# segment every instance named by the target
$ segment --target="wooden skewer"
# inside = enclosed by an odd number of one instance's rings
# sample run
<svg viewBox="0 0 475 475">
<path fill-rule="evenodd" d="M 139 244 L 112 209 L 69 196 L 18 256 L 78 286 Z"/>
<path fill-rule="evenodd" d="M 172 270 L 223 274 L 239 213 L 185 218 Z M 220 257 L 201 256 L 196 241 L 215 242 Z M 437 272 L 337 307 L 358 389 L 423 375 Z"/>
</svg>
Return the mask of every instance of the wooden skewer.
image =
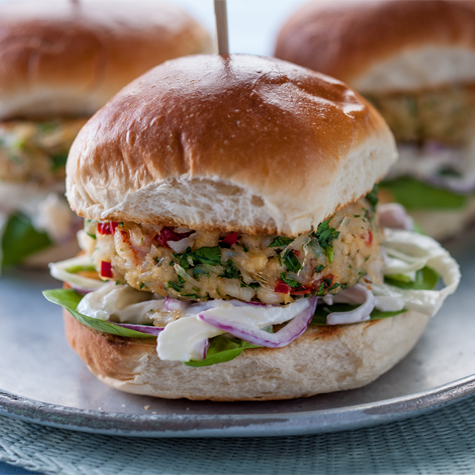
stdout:
<svg viewBox="0 0 475 475">
<path fill-rule="evenodd" d="M 214 5 L 216 20 L 217 41 L 218 45 L 218 54 L 223 55 L 229 54 L 228 30 L 227 17 L 227 9 L 226 0 L 214 0 Z"/>
</svg>

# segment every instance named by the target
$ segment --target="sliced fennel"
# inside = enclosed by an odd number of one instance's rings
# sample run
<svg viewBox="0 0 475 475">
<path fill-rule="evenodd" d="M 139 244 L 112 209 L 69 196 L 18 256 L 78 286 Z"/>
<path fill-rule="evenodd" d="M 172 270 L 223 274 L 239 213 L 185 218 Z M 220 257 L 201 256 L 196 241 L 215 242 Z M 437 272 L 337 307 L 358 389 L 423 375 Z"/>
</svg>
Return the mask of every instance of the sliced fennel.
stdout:
<svg viewBox="0 0 475 475">
<path fill-rule="evenodd" d="M 71 289 L 56 289 L 54 290 L 47 290 L 43 292 L 43 294 L 47 300 L 64 308 L 75 318 L 81 323 L 88 327 L 102 332 L 124 337 L 137 338 L 152 338 L 155 336 L 129 329 L 95 318 L 84 315 L 76 310 L 83 297 L 78 293 Z"/>
<path fill-rule="evenodd" d="M 86 268 L 92 265 L 90 257 L 86 255 L 81 256 L 50 264 L 50 272 L 53 277 L 68 284 L 72 287 L 77 289 L 90 291 L 97 290 L 103 287 L 107 282 L 97 279 L 90 278 L 82 276 L 77 273 L 77 268 Z"/>
<path fill-rule="evenodd" d="M 390 275 L 386 277 L 384 284 L 372 284 L 372 291 L 376 298 L 376 309 L 383 311 L 395 311 L 403 309 L 413 310 L 432 317 L 439 309 L 446 297 L 455 292 L 461 277 L 459 267 L 456 262 L 442 246 L 430 237 L 407 231 L 385 229 L 385 240 L 382 244 L 387 253 L 397 251 L 401 261 L 406 254 L 408 269 L 413 266 L 414 258 L 420 259 L 417 266 L 424 265 L 418 272 L 420 277 L 414 283 L 406 283 L 392 279 Z M 430 290 L 430 286 L 435 283 L 435 273 L 440 275 L 445 286 L 440 290 Z"/>
</svg>

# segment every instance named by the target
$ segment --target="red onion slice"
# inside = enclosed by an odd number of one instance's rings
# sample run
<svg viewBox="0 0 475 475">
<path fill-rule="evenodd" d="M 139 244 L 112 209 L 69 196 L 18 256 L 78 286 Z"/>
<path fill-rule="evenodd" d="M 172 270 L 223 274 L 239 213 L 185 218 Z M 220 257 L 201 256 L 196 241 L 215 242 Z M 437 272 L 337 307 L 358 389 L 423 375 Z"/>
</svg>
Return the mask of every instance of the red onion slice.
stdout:
<svg viewBox="0 0 475 475">
<path fill-rule="evenodd" d="M 132 330 L 143 333 L 150 334 L 156 336 L 158 336 L 160 332 L 161 332 L 165 329 L 162 327 L 157 327 L 145 325 L 135 324 L 126 324 L 113 322 L 109 322 L 109 323 L 113 323 L 115 325 Z"/>
<path fill-rule="evenodd" d="M 384 227 L 394 229 L 400 229 L 404 230 L 413 231 L 414 227 L 414 222 L 412 218 L 408 215 L 404 207 L 397 203 L 389 203 L 387 204 L 379 205 L 378 210 L 379 223 L 381 227 Z"/>
<path fill-rule="evenodd" d="M 311 298 L 311 303 L 306 309 L 294 317 L 284 328 L 273 334 L 264 331 L 250 325 L 234 321 L 218 316 L 214 316 L 204 313 L 199 314 L 199 318 L 205 322 L 221 330 L 250 343 L 271 348 L 278 348 L 286 346 L 305 332 L 314 314 L 317 303 L 317 298 Z"/>
<path fill-rule="evenodd" d="M 374 308 L 376 303 L 373 293 L 362 284 L 358 284 L 353 287 L 341 291 L 335 295 L 328 295 L 321 299 L 329 305 L 333 305 L 335 303 L 359 304 L 361 305 L 352 311 L 344 312 L 336 312 L 330 313 L 327 317 L 327 325 L 351 324 L 365 321 L 370 319 L 370 315 Z"/>
</svg>

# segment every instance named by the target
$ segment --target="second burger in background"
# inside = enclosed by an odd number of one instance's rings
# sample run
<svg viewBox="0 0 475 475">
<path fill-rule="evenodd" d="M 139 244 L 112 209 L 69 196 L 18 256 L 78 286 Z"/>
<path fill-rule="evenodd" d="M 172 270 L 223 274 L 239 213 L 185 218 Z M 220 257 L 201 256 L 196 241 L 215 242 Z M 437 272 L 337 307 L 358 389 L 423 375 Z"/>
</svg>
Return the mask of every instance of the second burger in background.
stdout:
<svg viewBox="0 0 475 475">
<path fill-rule="evenodd" d="M 8 3 L 0 5 L 0 265 L 5 266 L 20 263 L 29 257 L 29 262 L 41 264 L 74 253 L 77 222 L 64 197 L 65 165 L 70 146 L 86 120 L 126 84 L 149 69 L 169 59 L 191 54 L 209 52 L 211 43 L 208 33 L 182 10 L 170 4 L 149 0 L 78 0 L 47 0 Z M 49 247 L 53 252 L 45 252 Z"/>
<path fill-rule="evenodd" d="M 438 239 L 457 234 L 475 215 L 475 9 L 473 2 L 437 0 L 425 1 L 314 1 L 298 10 L 283 27 L 277 41 L 276 56 L 333 76 L 346 82 L 372 102 L 387 121 L 398 142 L 399 159 L 381 186 L 381 198 L 388 202 L 394 200 L 405 206 L 425 232 Z"/>
</svg>

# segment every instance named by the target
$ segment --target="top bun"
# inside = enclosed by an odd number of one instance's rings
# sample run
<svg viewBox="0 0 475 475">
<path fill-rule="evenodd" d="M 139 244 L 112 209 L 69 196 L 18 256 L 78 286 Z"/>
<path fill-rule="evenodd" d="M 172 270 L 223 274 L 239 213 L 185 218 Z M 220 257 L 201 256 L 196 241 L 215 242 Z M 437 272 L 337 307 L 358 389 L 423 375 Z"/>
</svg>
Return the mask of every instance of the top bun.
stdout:
<svg viewBox="0 0 475 475">
<path fill-rule="evenodd" d="M 307 231 L 339 209 L 363 196 L 386 174 L 396 157 L 394 139 L 385 122 L 373 107 L 341 82 L 281 60 L 244 55 L 188 57 L 170 61 L 153 69 L 126 87 L 88 121 L 73 143 L 67 163 L 67 197 L 72 208 L 81 216 L 91 219 L 179 225 L 197 229 L 239 230 L 250 233 L 278 233 L 293 235 Z"/>
<path fill-rule="evenodd" d="M 29 0 L 0 5 L 0 120 L 15 117 L 90 116 L 101 107 L 125 85 L 149 69 L 167 60 L 180 56 L 211 51 L 211 41 L 206 31 L 178 7 L 154 0 Z"/>
<path fill-rule="evenodd" d="M 397 0 L 375 1 L 325 1 L 321 0 L 309 3 L 296 12 L 282 28 L 277 41 L 276 56 L 331 75 L 346 82 L 362 93 L 387 93 L 419 90 L 459 83 L 475 83 L 475 2 L 452 0 L 406 1 Z"/>
</svg>

